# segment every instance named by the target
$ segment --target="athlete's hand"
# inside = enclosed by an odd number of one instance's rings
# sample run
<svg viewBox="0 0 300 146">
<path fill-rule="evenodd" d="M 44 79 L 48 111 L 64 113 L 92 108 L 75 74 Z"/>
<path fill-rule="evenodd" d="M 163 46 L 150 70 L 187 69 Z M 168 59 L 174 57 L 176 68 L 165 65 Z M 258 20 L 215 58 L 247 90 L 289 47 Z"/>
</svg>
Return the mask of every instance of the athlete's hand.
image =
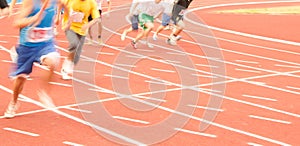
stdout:
<svg viewBox="0 0 300 146">
<path fill-rule="evenodd" d="M 66 24 L 65 23 L 63 27 L 62 25 L 62 30 L 65 31 L 69 29 L 71 25 L 71 21 L 68 21 Z"/>
<path fill-rule="evenodd" d="M 13 7 L 11 5 L 9 8 L 9 12 L 8 16 L 11 17 L 13 13 Z"/>
</svg>

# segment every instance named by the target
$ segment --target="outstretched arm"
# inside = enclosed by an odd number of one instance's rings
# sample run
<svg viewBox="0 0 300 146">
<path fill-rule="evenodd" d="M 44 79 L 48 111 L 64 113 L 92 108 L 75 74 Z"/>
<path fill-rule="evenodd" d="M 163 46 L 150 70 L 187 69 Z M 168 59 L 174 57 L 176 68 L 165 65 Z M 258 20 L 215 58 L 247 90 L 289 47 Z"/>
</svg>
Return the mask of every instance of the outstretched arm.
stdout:
<svg viewBox="0 0 300 146">
<path fill-rule="evenodd" d="M 132 4 L 130 9 L 129 16 L 133 16 L 133 13 L 136 9 L 139 3 L 137 0 L 133 0 Z"/>
<path fill-rule="evenodd" d="M 9 7 L 9 16 L 11 16 L 13 12 L 13 9 L 15 5 L 17 0 L 12 0 Z"/>
<path fill-rule="evenodd" d="M 110 12 L 112 3 L 111 0 L 107 0 L 108 7 L 107 12 Z"/>
<path fill-rule="evenodd" d="M 57 7 L 57 14 L 55 18 L 55 22 L 54 20 L 55 25 L 59 25 L 59 23 L 61 20 L 60 21 L 61 17 L 61 11 L 63 10 L 65 14 L 69 15 L 69 10 L 67 6 L 67 3 L 65 3 L 61 0 L 58 0 Z"/>
<path fill-rule="evenodd" d="M 45 0 L 39 12 L 33 16 L 29 17 L 28 16 L 32 11 L 34 3 L 33 4 L 33 0 L 24 0 L 22 6 L 20 13 L 16 18 L 13 24 L 13 26 L 20 28 L 22 28 L 30 25 L 34 25 L 38 24 L 41 19 L 43 16 L 43 12 L 47 6 L 49 1 L 50 0 Z"/>
</svg>

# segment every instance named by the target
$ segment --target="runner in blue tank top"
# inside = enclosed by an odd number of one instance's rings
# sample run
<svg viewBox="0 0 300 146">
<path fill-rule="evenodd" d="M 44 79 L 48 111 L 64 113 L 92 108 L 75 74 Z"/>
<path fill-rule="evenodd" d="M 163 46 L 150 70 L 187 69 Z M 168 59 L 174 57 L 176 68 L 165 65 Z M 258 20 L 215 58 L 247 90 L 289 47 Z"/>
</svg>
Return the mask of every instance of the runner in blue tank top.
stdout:
<svg viewBox="0 0 300 146">
<path fill-rule="evenodd" d="M 56 11 L 56 4 L 63 5 L 59 0 L 24 0 L 22 8 L 19 15 L 16 18 L 13 25 L 19 29 L 20 29 L 20 36 L 19 45 L 16 50 L 18 55 L 15 71 L 10 75 L 13 79 L 13 97 L 4 115 L 5 117 L 10 118 L 14 117 L 18 106 L 17 102 L 19 94 L 20 94 L 26 81 L 26 76 L 32 72 L 33 63 L 37 62 L 47 67 L 47 70 L 43 70 L 42 81 L 41 79 L 40 89 L 38 90 L 38 94 L 42 103 L 47 107 L 55 107 L 51 99 L 46 92 L 49 90 L 48 83 L 53 73 L 55 66 L 59 63 L 59 59 L 60 55 L 56 50 L 54 46 L 53 22 L 55 17 Z"/>
</svg>

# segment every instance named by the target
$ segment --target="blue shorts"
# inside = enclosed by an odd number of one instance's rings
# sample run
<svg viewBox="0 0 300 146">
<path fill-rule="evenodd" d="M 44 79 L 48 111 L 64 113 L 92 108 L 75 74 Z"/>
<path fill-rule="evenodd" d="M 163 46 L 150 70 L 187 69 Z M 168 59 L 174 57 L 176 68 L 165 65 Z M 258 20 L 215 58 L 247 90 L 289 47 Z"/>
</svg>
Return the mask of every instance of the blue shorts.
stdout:
<svg viewBox="0 0 300 146">
<path fill-rule="evenodd" d="M 132 29 L 134 30 L 138 30 L 139 17 L 138 19 L 139 16 L 137 15 L 133 15 L 131 18 Z"/>
<path fill-rule="evenodd" d="M 41 62 L 41 57 L 45 57 L 43 56 L 53 52 L 56 52 L 55 46 L 54 46 L 53 42 L 50 42 L 43 45 L 35 47 L 31 47 L 20 45 L 16 48 L 16 49 L 18 56 L 16 70 L 9 76 L 13 77 L 22 74 L 30 74 L 32 71 L 32 67 L 34 62 L 42 63 Z"/>
<path fill-rule="evenodd" d="M 170 16 L 165 13 L 163 13 L 162 18 L 162 26 L 166 26 L 169 25 L 171 18 L 171 16 Z"/>
</svg>

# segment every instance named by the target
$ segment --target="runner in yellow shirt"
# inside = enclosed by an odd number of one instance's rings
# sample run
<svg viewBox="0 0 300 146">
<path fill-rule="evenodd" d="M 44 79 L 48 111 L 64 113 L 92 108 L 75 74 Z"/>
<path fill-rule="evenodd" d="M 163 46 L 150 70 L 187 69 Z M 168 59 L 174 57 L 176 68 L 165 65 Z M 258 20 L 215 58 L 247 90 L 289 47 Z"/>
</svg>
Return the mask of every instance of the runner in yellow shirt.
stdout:
<svg viewBox="0 0 300 146">
<path fill-rule="evenodd" d="M 78 63 L 82 49 L 88 29 L 93 25 L 99 21 L 100 17 L 99 10 L 98 12 L 96 1 L 94 0 L 66 0 L 66 4 L 68 7 L 70 11 L 70 13 L 64 13 L 63 22 L 62 26 L 65 31 L 66 36 L 69 42 L 69 54 L 64 62 L 61 70 L 62 76 L 62 78 L 66 80 L 71 79 L 71 78 L 68 74 L 72 73 L 74 65 Z M 88 21 L 89 14 L 90 15 L 91 15 L 93 19 L 92 21 Z"/>
</svg>

